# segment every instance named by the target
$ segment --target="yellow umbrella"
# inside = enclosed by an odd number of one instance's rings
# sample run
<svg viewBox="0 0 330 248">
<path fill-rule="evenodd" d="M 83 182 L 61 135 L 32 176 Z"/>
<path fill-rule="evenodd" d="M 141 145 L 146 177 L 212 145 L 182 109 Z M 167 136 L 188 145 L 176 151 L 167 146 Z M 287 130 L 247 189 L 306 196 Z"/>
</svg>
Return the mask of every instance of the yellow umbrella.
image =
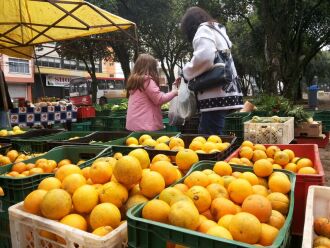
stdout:
<svg viewBox="0 0 330 248">
<path fill-rule="evenodd" d="M 119 30 L 123 31 L 131 27 L 135 27 L 134 23 L 125 19 L 110 13 L 82 0 L 0 0 L 0 52 L 10 56 L 21 57 L 32 57 L 34 52 L 34 45 L 45 43 L 77 38 L 91 35 L 111 32 Z"/>
</svg>

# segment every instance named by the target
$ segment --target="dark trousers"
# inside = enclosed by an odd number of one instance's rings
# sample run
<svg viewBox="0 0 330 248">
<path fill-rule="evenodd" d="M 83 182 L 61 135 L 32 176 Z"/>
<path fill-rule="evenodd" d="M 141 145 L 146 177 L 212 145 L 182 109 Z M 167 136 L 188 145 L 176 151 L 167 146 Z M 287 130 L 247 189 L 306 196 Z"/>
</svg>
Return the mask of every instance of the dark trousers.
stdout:
<svg viewBox="0 0 330 248">
<path fill-rule="evenodd" d="M 233 110 L 217 110 L 219 111 L 201 112 L 201 114 L 198 132 L 201 134 L 209 134 L 222 135 L 225 121 L 225 116 L 228 114 L 233 112 Z"/>
</svg>

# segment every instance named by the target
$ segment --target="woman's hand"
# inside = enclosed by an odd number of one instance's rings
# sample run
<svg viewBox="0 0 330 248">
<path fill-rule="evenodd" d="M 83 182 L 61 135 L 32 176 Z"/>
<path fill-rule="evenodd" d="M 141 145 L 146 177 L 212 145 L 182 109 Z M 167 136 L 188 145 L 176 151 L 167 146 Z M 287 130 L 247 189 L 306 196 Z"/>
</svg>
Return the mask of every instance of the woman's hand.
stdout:
<svg viewBox="0 0 330 248">
<path fill-rule="evenodd" d="M 173 87 L 172 89 L 172 93 L 173 91 L 177 97 L 178 94 L 178 89 L 175 87 Z"/>
<path fill-rule="evenodd" d="M 176 78 L 173 84 L 174 85 L 178 88 L 179 88 L 181 81 L 181 77 L 177 77 L 179 78 Z"/>
</svg>

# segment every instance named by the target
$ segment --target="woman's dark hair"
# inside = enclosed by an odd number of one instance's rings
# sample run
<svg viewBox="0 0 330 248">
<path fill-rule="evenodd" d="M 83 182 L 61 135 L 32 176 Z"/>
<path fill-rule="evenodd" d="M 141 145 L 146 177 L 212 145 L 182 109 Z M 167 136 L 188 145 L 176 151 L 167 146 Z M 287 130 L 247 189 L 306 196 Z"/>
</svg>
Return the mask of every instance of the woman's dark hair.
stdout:
<svg viewBox="0 0 330 248">
<path fill-rule="evenodd" d="M 195 35 L 200 24 L 206 22 L 211 22 L 215 20 L 206 12 L 206 11 L 201 8 L 197 7 L 189 7 L 191 8 L 187 9 L 184 15 L 181 20 L 181 29 L 184 34 L 187 38 L 189 42 L 192 42 Z"/>
</svg>

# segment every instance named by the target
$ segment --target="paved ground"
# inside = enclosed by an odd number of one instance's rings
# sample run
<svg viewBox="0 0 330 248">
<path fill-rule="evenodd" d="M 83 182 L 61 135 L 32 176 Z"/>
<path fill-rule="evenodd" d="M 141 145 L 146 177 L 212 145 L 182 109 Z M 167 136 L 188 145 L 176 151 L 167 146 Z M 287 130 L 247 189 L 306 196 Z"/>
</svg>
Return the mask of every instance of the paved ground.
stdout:
<svg viewBox="0 0 330 248">
<path fill-rule="evenodd" d="M 326 148 L 322 149 L 320 149 L 320 153 L 321 161 L 323 165 L 323 168 L 325 172 L 325 176 L 326 182 L 325 184 L 328 186 L 330 186 L 330 146 L 328 143 L 328 146 Z"/>
</svg>

